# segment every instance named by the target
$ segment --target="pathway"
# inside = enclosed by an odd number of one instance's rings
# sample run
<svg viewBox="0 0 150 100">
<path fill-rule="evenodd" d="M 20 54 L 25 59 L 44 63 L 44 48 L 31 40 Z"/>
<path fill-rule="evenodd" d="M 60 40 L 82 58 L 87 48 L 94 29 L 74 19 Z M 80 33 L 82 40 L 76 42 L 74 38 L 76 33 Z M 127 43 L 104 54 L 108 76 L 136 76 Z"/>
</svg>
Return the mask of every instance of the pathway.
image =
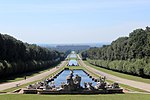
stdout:
<svg viewBox="0 0 150 100">
<path fill-rule="evenodd" d="M 105 76 L 108 80 L 111 80 L 118 83 L 125 84 L 132 87 L 137 88 L 150 92 L 150 84 L 142 82 L 135 81 L 131 80 L 118 77 L 107 73 L 103 72 L 99 70 L 97 70 L 91 67 L 86 65 L 81 59 L 79 56 L 78 54 L 78 58 L 80 59 L 79 61 L 82 66 L 88 69 L 97 74 L 101 76 Z"/>
<path fill-rule="evenodd" d="M 40 74 L 34 76 L 26 79 L 27 80 L 23 80 L 14 82 L 4 83 L 0 84 L 0 91 L 11 88 L 18 86 L 16 85 L 21 85 L 31 82 L 40 80 L 44 78 L 58 70 L 66 64 L 66 61 L 63 61 L 60 65 L 49 70 Z"/>
</svg>

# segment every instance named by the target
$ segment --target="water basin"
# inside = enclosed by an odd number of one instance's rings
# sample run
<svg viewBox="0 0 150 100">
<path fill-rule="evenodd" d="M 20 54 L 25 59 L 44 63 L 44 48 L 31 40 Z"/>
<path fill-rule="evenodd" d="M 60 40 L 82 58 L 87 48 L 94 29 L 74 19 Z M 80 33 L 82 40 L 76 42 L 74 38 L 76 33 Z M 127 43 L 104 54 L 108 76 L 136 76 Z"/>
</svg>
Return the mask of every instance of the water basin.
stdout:
<svg viewBox="0 0 150 100">
<path fill-rule="evenodd" d="M 73 70 L 74 74 L 73 72 L 74 77 L 77 73 L 81 78 L 81 86 L 84 87 L 84 82 L 91 82 L 94 87 L 96 85 L 96 81 L 95 83 L 91 78 L 90 79 L 88 75 L 87 77 L 87 74 L 82 70 Z M 62 82 L 65 82 L 66 84 L 66 77 L 70 74 L 70 70 L 64 70 L 55 80 L 54 78 L 54 82 L 55 86 L 60 86 Z M 50 84 L 50 83 L 49 82 L 49 84 Z"/>
<path fill-rule="evenodd" d="M 68 64 L 68 66 L 78 66 L 78 62 L 75 60 L 70 60 Z"/>
</svg>

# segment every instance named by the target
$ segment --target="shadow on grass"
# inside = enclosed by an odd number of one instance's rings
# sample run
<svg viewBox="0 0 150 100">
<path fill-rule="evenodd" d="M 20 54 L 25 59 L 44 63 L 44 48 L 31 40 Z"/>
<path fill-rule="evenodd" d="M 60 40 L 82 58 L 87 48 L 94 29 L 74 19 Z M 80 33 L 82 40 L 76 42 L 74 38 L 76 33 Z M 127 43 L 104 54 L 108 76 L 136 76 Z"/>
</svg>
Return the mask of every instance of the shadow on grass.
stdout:
<svg viewBox="0 0 150 100">
<path fill-rule="evenodd" d="M 1 78 L 0 80 L 0 84 L 9 82 L 13 82 L 21 80 L 25 80 L 23 79 L 30 77 L 35 75 L 33 74 L 37 74 L 42 73 L 42 70 L 44 72 L 45 71 L 55 67 L 61 63 L 57 63 L 59 64 L 55 64 L 50 67 L 45 68 L 34 71 L 30 72 L 32 71 L 24 73 L 18 73 L 18 74 L 5 77 Z"/>
</svg>

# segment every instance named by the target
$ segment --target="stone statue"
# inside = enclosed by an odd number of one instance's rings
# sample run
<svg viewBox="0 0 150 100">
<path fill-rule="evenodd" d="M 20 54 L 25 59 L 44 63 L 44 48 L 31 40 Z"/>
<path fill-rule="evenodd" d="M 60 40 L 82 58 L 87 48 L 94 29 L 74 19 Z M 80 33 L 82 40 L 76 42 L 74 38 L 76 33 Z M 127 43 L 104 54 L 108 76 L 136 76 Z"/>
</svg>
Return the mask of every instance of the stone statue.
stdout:
<svg viewBox="0 0 150 100">
<path fill-rule="evenodd" d="M 66 77 L 67 81 L 67 84 L 72 85 L 73 85 L 74 81 L 73 83 L 73 71 L 71 70 L 69 75 Z"/>
<path fill-rule="evenodd" d="M 73 78 L 73 70 L 71 70 L 69 75 L 66 77 L 67 83 L 68 84 L 61 84 L 61 88 L 64 90 L 67 90 L 72 91 L 77 90 L 81 88 L 80 84 L 81 82 L 81 77 L 77 75 Z"/>
<path fill-rule="evenodd" d="M 99 80 L 97 80 L 101 83 L 104 83 L 106 79 L 105 75 L 104 77 L 99 77 Z"/>
<path fill-rule="evenodd" d="M 104 77 L 100 77 L 98 80 L 97 85 L 96 84 L 95 89 L 106 89 L 106 81 L 105 83 L 106 78 L 105 75 Z"/>
<path fill-rule="evenodd" d="M 86 89 L 91 90 L 95 90 L 95 88 L 91 85 L 93 84 L 89 82 L 87 83 L 84 82 L 84 85 Z"/>
<path fill-rule="evenodd" d="M 112 88 L 120 88 L 118 83 L 113 83 L 112 86 Z"/>
<path fill-rule="evenodd" d="M 76 83 L 78 89 L 79 87 L 80 89 L 81 77 L 76 74 L 76 75 L 73 79 L 75 85 Z"/>
</svg>

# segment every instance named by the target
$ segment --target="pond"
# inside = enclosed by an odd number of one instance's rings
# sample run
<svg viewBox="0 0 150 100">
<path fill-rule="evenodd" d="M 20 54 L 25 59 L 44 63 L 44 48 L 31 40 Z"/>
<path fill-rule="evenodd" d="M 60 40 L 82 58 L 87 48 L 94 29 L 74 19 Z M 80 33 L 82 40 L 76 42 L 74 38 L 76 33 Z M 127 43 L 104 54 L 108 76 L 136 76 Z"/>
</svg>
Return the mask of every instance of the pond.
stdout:
<svg viewBox="0 0 150 100">
<path fill-rule="evenodd" d="M 70 58 L 77 58 L 76 54 L 70 54 Z"/>
<path fill-rule="evenodd" d="M 70 52 L 73 54 L 75 54 L 75 51 Z"/>
<path fill-rule="evenodd" d="M 73 72 L 74 77 L 77 73 L 81 78 L 81 86 L 84 87 L 84 82 L 91 82 L 94 87 L 96 85 L 96 81 L 95 83 L 91 78 L 90 79 L 88 75 L 87 77 L 87 74 L 82 70 L 73 70 L 74 74 Z M 62 82 L 65 82 L 66 84 L 66 77 L 70 74 L 70 70 L 64 70 L 55 80 L 54 78 L 54 82 L 55 86 L 60 86 Z M 49 84 L 50 84 L 50 83 L 49 82 Z"/>
<path fill-rule="evenodd" d="M 70 60 L 68 64 L 68 66 L 78 66 L 78 62 L 75 60 Z"/>
</svg>

